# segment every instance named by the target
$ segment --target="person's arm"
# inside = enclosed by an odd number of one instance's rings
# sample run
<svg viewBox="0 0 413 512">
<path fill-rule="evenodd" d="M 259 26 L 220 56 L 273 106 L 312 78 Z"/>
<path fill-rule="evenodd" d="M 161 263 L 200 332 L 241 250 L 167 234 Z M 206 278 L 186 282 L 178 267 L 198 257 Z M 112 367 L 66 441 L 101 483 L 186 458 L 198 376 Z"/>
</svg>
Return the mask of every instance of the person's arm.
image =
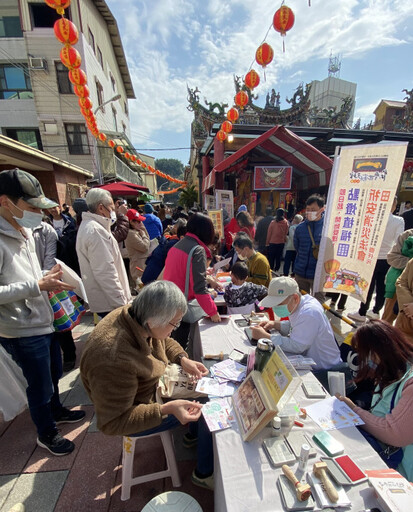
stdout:
<svg viewBox="0 0 413 512">
<path fill-rule="evenodd" d="M 200 305 L 207 315 L 211 317 L 217 314 L 217 307 L 207 290 L 206 275 L 206 258 L 204 249 L 199 245 L 195 250 L 192 257 L 192 266 L 193 290 L 195 297 Z"/>
<path fill-rule="evenodd" d="M 275 221 L 271 221 L 270 225 L 269 225 L 266 238 L 266 242 L 265 245 L 268 246 L 270 242 L 272 236 L 272 232 L 274 224 Z"/>
<path fill-rule="evenodd" d="M 161 220 L 157 217 L 156 218 L 156 223 L 158 227 L 159 234 L 158 235 L 160 238 L 163 234 L 163 231 L 162 224 Z"/>
<path fill-rule="evenodd" d="M 129 221 L 126 215 L 120 214 L 119 215 L 118 213 L 116 222 L 112 229 L 112 233 L 114 237 L 118 243 L 123 242 L 127 237 L 129 230 Z"/>
<path fill-rule="evenodd" d="M 250 275 L 248 276 L 247 281 L 257 284 L 266 286 L 269 276 L 268 277 L 269 271 L 269 266 L 263 259 L 258 259 L 249 270 Z"/>
<path fill-rule="evenodd" d="M 411 259 L 402 273 L 396 282 L 396 289 L 397 299 L 399 306 L 400 311 L 403 311 L 405 305 L 413 302 L 413 259 Z"/>
<path fill-rule="evenodd" d="M 379 440 L 393 446 L 404 447 L 413 443 L 413 377 L 406 382 L 403 388 L 401 396 L 391 413 L 383 417 L 379 417 L 355 405 L 354 403 L 343 397 L 342 401 L 346 402 L 355 413 L 358 414 L 366 424 L 360 426 L 373 435 Z M 376 399 L 373 395 L 373 401 Z"/>
<path fill-rule="evenodd" d="M 148 251 L 150 243 L 149 237 L 146 231 L 141 230 L 139 231 L 133 231 L 127 238 L 125 245 L 128 252 L 130 258 L 133 252 L 145 253 Z"/>
<path fill-rule="evenodd" d="M 44 230 L 45 244 L 44 261 L 43 265 L 44 269 L 41 270 L 49 270 L 56 264 L 55 260 L 57 249 L 57 245 L 58 237 L 57 233 L 53 227 L 48 225 Z"/>
<path fill-rule="evenodd" d="M 413 235 L 413 230 L 409 230 L 402 233 L 397 239 L 395 243 L 390 251 L 387 256 L 387 261 L 389 264 L 391 266 L 398 269 L 404 269 L 410 259 L 402 254 L 402 250 L 404 242 L 408 237 L 409 235 Z"/>
<path fill-rule="evenodd" d="M 318 327 L 314 320 L 308 322 L 308 317 L 302 315 L 298 320 L 291 331 L 290 336 L 283 336 L 281 333 L 271 334 L 271 340 L 274 346 L 279 346 L 287 352 L 298 354 L 303 354 L 308 350 L 318 334 Z M 284 326 L 280 326 L 282 331 Z"/>
</svg>

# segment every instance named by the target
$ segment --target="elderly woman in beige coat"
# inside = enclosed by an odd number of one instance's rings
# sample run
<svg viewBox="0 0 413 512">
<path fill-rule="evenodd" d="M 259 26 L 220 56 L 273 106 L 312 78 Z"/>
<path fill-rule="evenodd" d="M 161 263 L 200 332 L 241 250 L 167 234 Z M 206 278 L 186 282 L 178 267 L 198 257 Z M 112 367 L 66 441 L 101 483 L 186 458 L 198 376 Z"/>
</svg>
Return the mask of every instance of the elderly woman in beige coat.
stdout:
<svg viewBox="0 0 413 512">
<path fill-rule="evenodd" d="M 149 253 L 150 239 L 146 229 L 143 223 L 145 217 L 139 214 L 139 212 L 133 209 L 129 209 L 127 215 L 130 225 L 130 229 L 127 237 L 125 241 L 125 245 L 130 261 L 130 273 L 135 287 L 137 279 L 142 275 L 146 265 L 145 263 Z"/>
</svg>

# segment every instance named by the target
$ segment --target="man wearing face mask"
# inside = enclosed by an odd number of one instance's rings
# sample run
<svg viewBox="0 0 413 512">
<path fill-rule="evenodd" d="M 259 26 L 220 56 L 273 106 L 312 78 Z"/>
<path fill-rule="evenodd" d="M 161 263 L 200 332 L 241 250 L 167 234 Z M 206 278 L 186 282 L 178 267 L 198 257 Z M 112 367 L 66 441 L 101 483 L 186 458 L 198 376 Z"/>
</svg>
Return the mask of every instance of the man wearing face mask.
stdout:
<svg viewBox="0 0 413 512">
<path fill-rule="evenodd" d="M 317 195 L 311 195 L 306 202 L 306 220 L 297 226 L 294 235 L 294 246 L 296 250 L 296 257 L 294 265 L 295 280 L 297 281 L 300 290 L 304 290 L 308 293 L 312 293 L 320 302 L 324 302 L 324 294 L 320 292 L 313 294 L 313 283 L 317 262 L 316 257 L 322 234 L 324 219 L 324 199 Z"/>
<path fill-rule="evenodd" d="M 30 413 L 38 434 L 37 444 L 55 455 L 62 456 L 72 452 L 75 444 L 59 435 L 56 424 L 63 423 L 72 423 L 82 420 L 85 415 L 84 411 L 71 411 L 63 407 L 59 398 L 58 382 L 62 372 L 62 362 L 59 342 L 53 337 L 53 312 L 49 303 L 47 291 L 72 290 L 74 288 L 61 281 L 62 272 L 59 265 L 53 266 L 49 272 L 43 276 L 36 254 L 34 242 L 31 230 L 40 225 L 42 218 L 41 210 L 50 208 L 57 205 L 45 197 L 39 182 L 35 177 L 19 169 L 13 169 L 0 172 L 0 343 L 22 370 L 28 384 L 26 391 Z"/>
<path fill-rule="evenodd" d="M 269 287 L 267 297 L 260 302 L 260 306 L 272 308 L 276 317 L 281 318 L 289 317 L 289 321 L 271 321 L 263 322 L 257 327 L 252 327 L 252 337 L 256 339 L 265 338 L 270 339 L 275 346 L 279 346 L 287 353 L 302 354 L 311 358 L 316 362 L 315 370 L 325 370 L 333 368 L 341 363 L 339 348 L 335 340 L 331 326 L 320 303 L 310 295 L 301 296 L 298 286 L 295 280 L 289 277 L 280 277 L 272 280 Z"/>
<path fill-rule="evenodd" d="M 111 225 L 115 223 L 117 218 L 112 197 L 108 191 L 99 188 L 90 189 L 86 196 L 86 201 L 89 211 L 83 212 L 82 221 L 77 234 L 76 248 L 83 282 L 91 311 L 103 317 L 111 311 L 130 302 L 131 298 L 127 275 L 118 244 L 111 232 Z"/>
<path fill-rule="evenodd" d="M 271 279 L 271 270 L 267 257 L 253 249 L 253 243 L 250 237 L 246 233 L 240 232 L 234 237 L 233 246 L 239 260 L 246 262 L 248 267 L 248 276 L 247 281 L 250 282 L 268 287 Z"/>
</svg>

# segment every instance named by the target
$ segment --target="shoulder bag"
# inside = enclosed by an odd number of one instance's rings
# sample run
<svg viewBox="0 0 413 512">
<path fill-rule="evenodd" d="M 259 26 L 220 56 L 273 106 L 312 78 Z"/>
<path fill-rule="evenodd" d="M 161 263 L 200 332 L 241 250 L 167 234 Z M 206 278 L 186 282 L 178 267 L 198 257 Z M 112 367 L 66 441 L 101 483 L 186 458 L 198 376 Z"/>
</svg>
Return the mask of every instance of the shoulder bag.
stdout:
<svg viewBox="0 0 413 512">
<path fill-rule="evenodd" d="M 315 241 L 309 224 L 307 224 L 308 231 L 311 239 L 312 245 L 312 252 L 313 256 L 316 260 L 318 259 L 319 249 L 319 244 L 315 244 Z"/>
<path fill-rule="evenodd" d="M 206 315 L 204 311 L 200 306 L 197 300 L 195 299 L 188 301 L 189 282 L 190 276 L 190 267 L 192 259 L 192 256 L 197 246 L 194 246 L 191 250 L 188 255 L 186 270 L 185 286 L 185 290 L 184 294 L 187 301 L 187 311 L 181 321 L 191 324 L 195 323 L 199 320 Z"/>
<path fill-rule="evenodd" d="M 54 318 L 53 325 L 56 332 L 63 332 L 72 330 L 75 326 L 79 324 L 81 318 L 85 312 L 85 308 L 78 300 L 78 298 L 74 292 L 63 290 L 59 292 L 48 292 L 49 301 L 53 311 Z"/>
</svg>

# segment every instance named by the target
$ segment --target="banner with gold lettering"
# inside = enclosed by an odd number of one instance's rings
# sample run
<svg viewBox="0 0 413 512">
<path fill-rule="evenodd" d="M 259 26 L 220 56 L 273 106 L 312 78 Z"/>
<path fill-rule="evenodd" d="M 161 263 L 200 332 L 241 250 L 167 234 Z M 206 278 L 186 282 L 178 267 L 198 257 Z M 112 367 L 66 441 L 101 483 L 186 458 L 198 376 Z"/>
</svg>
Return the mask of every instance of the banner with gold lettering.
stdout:
<svg viewBox="0 0 413 512">
<path fill-rule="evenodd" d="M 324 219 L 323 231 L 314 283 L 314 291 L 344 293 L 360 300 L 365 301 L 394 198 L 398 185 L 407 149 L 407 142 L 388 142 L 377 144 L 342 147 L 339 156 L 335 158 Z"/>
</svg>

